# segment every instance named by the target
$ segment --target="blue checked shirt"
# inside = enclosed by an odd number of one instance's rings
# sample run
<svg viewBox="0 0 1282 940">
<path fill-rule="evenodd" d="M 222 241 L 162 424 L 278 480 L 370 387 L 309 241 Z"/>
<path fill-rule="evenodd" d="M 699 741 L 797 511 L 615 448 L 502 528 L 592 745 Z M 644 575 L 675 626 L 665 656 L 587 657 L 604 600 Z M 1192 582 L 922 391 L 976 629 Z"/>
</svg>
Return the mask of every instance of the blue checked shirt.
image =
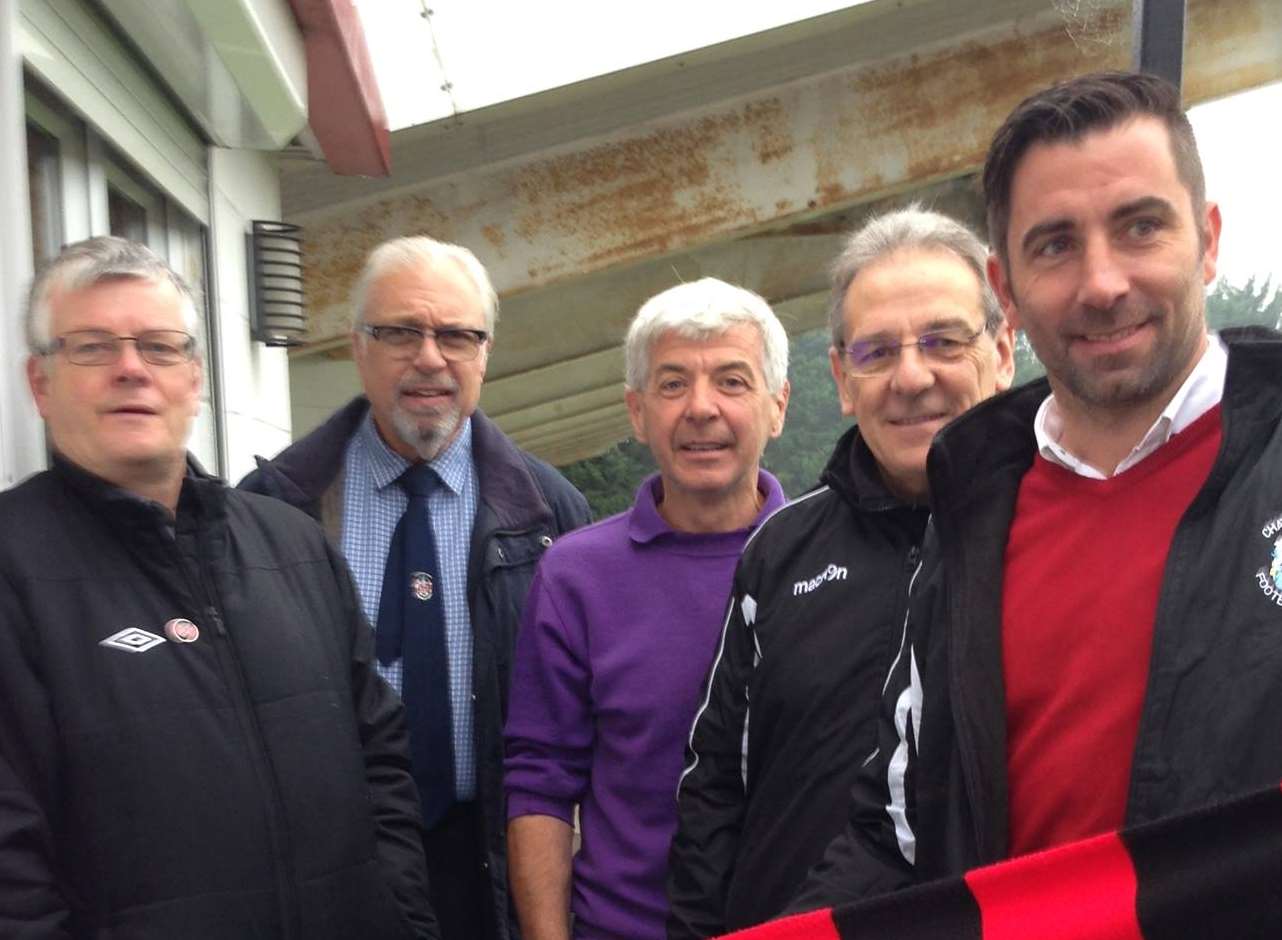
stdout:
<svg viewBox="0 0 1282 940">
<path fill-rule="evenodd" d="M 472 432 L 470 419 L 464 423 L 456 440 L 431 463 L 445 485 L 435 489 L 428 501 L 440 568 L 440 585 L 444 606 L 457 800 L 471 800 L 475 797 L 476 783 L 472 699 L 473 640 L 467 598 L 467 563 L 477 505 L 478 481 L 472 457 Z M 410 462 L 390 449 L 380 437 L 369 413 L 346 449 L 341 550 L 350 566 L 367 620 L 376 627 L 387 553 L 395 529 L 408 503 L 408 498 L 396 481 Z M 398 659 L 388 665 L 377 664 L 378 672 L 401 694 L 404 664 Z"/>
</svg>

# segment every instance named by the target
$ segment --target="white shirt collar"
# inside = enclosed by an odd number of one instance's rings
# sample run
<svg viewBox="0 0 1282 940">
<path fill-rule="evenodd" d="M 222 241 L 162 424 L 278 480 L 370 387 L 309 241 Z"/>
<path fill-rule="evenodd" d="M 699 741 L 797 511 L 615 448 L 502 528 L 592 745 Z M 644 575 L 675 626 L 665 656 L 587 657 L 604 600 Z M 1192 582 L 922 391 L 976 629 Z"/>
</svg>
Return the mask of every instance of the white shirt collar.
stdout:
<svg viewBox="0 0 1282 940">
<path fill-rule="evenodd" d="M 1205 351 L 1196 366 L 1143 437 L 1113 472 L 1113 477 L 1136 465 L 1194 422 L 1221 401 L 1227 370 L 1227 347 L 1217 334 L 1211 334 Z M 1052 394 L 1044 400 L 1035 417 L 1034 430 L 1039 451 L 1045 459 L 1086 478 L 1105 480 L 1108 476 L 1071 453 L 1060 443 L 1063 433 L 1062 414 Z"/>
</svg>

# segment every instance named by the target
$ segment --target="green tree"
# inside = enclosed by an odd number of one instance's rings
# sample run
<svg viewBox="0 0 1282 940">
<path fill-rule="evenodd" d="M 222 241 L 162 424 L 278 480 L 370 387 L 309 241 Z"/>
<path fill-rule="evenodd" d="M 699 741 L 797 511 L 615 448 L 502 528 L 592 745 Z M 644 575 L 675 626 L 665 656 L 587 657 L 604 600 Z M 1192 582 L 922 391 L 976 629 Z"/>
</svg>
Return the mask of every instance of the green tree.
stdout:
<svg viewBox="0 0 1282 940">
<path fill-rule="evenodd" d="M 1282 324 L 1282 291 L 1272 288 L 1271 279 L 1266 277 L 1257 287 L 1256 277 L 1252 276 L 1242 286 L 1234 286 L 1221 278 L 1207 295 L 1206 312 L 1208 327 L 1213 331 L 1235 326 L 1258 325 L 1277 328 Z"/>
<path fill-rule="evenodd" d="M 780 437 L 768 444 L 762 464 L 779 479 L 786 495 L 795 497 L 815 487 L 837 439 L 851 422 L 841 415 L 839 399 L 831 376 L 827 351 L 831 337 L 825 328 L 797 335 L 791 340 L 789 371 L 791 390 L 784 429 Z"/>
</svg>

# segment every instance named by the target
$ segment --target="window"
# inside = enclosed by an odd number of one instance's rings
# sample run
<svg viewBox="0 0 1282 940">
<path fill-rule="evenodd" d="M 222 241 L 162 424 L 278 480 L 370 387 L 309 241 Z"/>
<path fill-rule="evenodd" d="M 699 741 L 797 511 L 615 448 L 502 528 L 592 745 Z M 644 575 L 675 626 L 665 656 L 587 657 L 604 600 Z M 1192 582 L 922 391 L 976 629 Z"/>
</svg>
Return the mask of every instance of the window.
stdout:
<svg viewBox="0 0 1282 940">
<path fill-rule="evenodd" d="M 36 267 L 56 255 L 63 245 L 95 235 L 111 234 L 145 244 L 168 262 L 198 293 L 199 339 L 205 380 L 200 408 L 189 446 L 196 458 L 211 472 L 223 472 L 220 423 L 217 419 L 217 347 L 211 329 L 211 312 L 205 298 L 207 283 L 206 228 L 171 199 L 64 106 L 32 76 L 26 74 L 27 147 L 33 254 Z"/>
<path fill-rule="evenodd" d="M 26 129 L 28 162 L 28 189 L 30 201 L 31 230 L 34 268 L 38 268 L 57 253 L 63 241 L 59 163 L 59 144 L 57 139 L 41 130 L 38 126 L 28 122 Z"/>
</svg>

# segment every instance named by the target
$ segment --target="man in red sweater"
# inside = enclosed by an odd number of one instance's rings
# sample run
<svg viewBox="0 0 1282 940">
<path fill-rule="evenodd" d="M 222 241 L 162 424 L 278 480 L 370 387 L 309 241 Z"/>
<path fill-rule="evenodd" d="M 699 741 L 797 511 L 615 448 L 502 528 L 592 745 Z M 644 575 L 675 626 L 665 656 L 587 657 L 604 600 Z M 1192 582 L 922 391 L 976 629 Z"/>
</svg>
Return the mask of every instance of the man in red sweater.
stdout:
<svg viewBox="0 0 1282 940">
<path fill-rule="evenodd" d="M 1175 88 L 1155 76 L 1102 72 L 1059 84 L 1020 103 L 992 140 L 983 175 L 991 243 L 988 276 L 1011 324 L 1025 332 L 1048 377 L 984 403 L 940 433 L 929 455 L 930 490 L 935 512 L 902 646 L 889 677 L 880 746 L 854 796 L 849 831 L 832 846 L 795 907 L 802 909 L 844 902 L 1183 812 L 1282 780 L 1282 640 L 1282 572 L 1269 567 L 1282 521 L 1282 335 L 1262 329 L 1207 334 L 1204 289 L 1214 279 L 1221 222 L 1217 206 L 1206 199 L 1198 150 Z"/>
</svg>

